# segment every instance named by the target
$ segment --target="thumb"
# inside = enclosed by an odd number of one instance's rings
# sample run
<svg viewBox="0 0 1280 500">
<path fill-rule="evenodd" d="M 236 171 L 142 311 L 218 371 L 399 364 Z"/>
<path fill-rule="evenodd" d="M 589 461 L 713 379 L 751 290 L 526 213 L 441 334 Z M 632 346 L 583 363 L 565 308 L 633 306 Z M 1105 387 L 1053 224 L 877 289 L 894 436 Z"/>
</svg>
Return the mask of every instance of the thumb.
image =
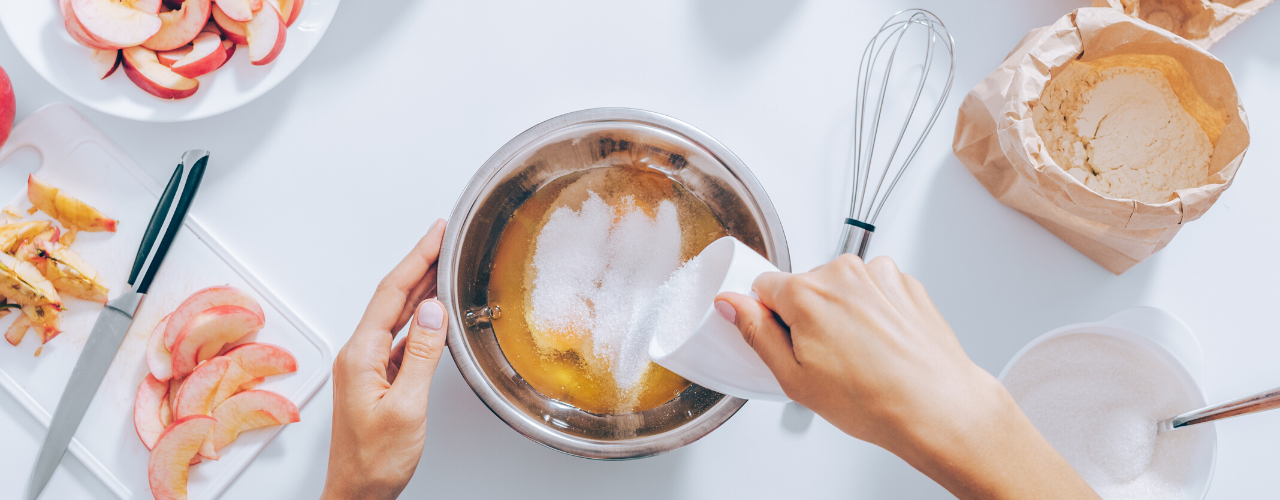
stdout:
<svg viewBox="0 0 1280 500">
<path fill-rule="evenodd" d="M 773 373 L 785 387 L 785 382 L 799 366 L 794 354 L 789 328 L 778 319 L 774 312 L 752 297 L 736 293 L 726 292 L 716 297 L 715 307 L 724 317 L 734 323 L 742 334 L 744 339 L 755 351 Z"/>
<path fill-rule="evenodd" d="M 437 299 L 428 299 L 420 303 L 416 310 L 407 335 L 400 367 L 388 395 L 396 400 L 419 407 L 425 410 L 432 376 L 443 353 L 448 329 L 448 318 L 442 305 Z"/>
</svg>

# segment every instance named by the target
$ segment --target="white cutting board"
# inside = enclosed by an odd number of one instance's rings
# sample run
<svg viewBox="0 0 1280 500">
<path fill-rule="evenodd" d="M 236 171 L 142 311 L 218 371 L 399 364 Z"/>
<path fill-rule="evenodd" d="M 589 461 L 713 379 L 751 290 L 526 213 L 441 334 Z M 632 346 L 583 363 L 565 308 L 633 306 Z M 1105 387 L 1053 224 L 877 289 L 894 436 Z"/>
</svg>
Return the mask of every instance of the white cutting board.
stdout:
<svg viewBox="0 0 1280 500">
<path fill-rule="evenodd" d="M 151 499 L 147 470 L 149 453 L 134 431 L 132 410 L 137 388 L 148 372 L 144 354 L 147 337 L 158 321 L 195 291 L 208 286 L 229 284 L 247 291 L 256 297 L 265 312 L 265 328 L 247 340 L 283 346 L 297 358 L 298 372 L 269 378 L 258 388 L 279 393 L 301 407 L 329 377 L 333 357 L 329 345 L 229 253 L 201 225 L 196 214 L 205 210 L 198 195 L 181 233 L 176 238 L 112 364 L 82 422 L 64 460 L 74 455 L 122 499 Z M 9 141 L 0 151 L 0 168 L 4 168 L 15 151 L 28 147 L 39 151 L 41 163 L 36 175 L 120 221 L 117 233 L 80 233 L 71 248 L 80 253 L 104 278 L 113 299 L 124 289 L 140 240 L 163 188 L 70 106 L 54 103 L 30 115 L 15 127 Z M 49 342 L 38 357 L 33 355 L 40 342 L 32 330 L 17 347 L 0 341 L 0 384 L 46 427 L 102 305 L 66 297 L 62 334 Z M 188 490 L 192 500 L 217 498 L 278 432 L 289 432 L 286 425 L 246 432 L 224 450 L 220 461 L 207 461 L 191 468 Z M 31 206 L 23 190 L 10 203 L 23 209 Z M 5 330 L 20 313 L 0 319 L 0 331 Z M 218 169 L 218 153 L 212 151 L 208 170 Z M 175 167 L 183 151 L 174 151 L 173 155 Z M 42 212 L 28 219 L 48 219 Z"/>
</svg>

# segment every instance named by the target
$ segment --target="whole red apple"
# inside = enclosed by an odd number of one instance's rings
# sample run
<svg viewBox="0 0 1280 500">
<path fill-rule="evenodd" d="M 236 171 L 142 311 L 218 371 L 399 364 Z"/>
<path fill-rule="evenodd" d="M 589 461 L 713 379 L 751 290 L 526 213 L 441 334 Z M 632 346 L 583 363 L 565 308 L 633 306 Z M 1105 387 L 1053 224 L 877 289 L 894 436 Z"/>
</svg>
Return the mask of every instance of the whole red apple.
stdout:
<svg viewBox="0 0 1280 500">
<path fill-rule="evenodd" d="M 6 72 L 0 67 L 0 146 L 3 146 L 9 137 L 15 119 L 16 107 L 15 97 L 12 84 Z"/>
</svg>

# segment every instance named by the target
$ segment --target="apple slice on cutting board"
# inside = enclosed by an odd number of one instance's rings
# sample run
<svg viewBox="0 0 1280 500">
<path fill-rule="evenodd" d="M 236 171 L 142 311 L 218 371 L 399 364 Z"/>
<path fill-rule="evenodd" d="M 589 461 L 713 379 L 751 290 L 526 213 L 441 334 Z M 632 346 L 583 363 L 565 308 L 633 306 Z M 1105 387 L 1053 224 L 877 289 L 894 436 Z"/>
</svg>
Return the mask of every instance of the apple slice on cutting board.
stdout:
<svg viewBox="0 0 1280 500">
<path fill-rule="evenodd" d="M 213 357 L 226 345 L 256 332 L 263 327 L 263 319 L 252 311 L 238 306 L 227 305 L 210 308 L 189 321 L 183 328 L 171 351 L 173 362 L 173 376 L 184 377 L 193 372 L 199 362 Z M 178 320 L 176 311 L 169 321 L 171 326 Z"/>
<path fill-rule="evenodd" d="M 162 417 L 162 410 L 169 391 L 169 384 L 159 381 L 149 374 L 140 385 L 136 396 L 134 410 L 134 423 L 136 432 L 144 444 L 149 450 L 154 448 L 156 442 L 168 426 Z"/>
<path fill-rule="evenodd" d="M 177 420 L 160 436 L 151 452 L 148 464 L 149 485 L 155 498 L 161 500 L 186 499 L 189 468 L 198 451 L 217 422 L 211 417 L 203 415 L 196 415 Z"/>
<path fill-rule="evenodd" d="M 289 400 L 275 393 L 267 391 L 251 390 L 232 397 L 217 407 L 214 412 L 215 425 L 199 452 L 203 457 L 218 459 L 218 451 L 236 439 L 241 432 L 264 427 L 299 422 L 300 416 L 297 407 Z"/>
<path fill-rule="evenodd" d="M 190 320 L 211 308 L 226 305 L 238 306 L 254 312 L 260 319 L 265 320 L 265 316 L 261 307 L 255 299 L 242 290 L 229 286 L 214 286 L 197 291 L 187 299 L 170 315 L 171 320 L 166 327 L 164 338 L 164 344 L 169 351 L 173 351 L 173 346 L 182 330 Z"/>
<path fill-rule="evenodd" d="M 220 404 L 238 392 L 248 390 L 245 386 L 264 379 L 265 377 L 297 372 L 296 360 L 287 350 L 270 344 L 249 343 L 234 347 L 222 356 L 231 361 L 212 401 L 212 407 L 216 408 Z"/>
<path fill-rule="evenodd" d="M 167 67 L 171 68 L 175 63 L 188 55 L 192 49 L 191 44 L 177 49 L 161 52 L 157 52 L 157 58 L 160 63 Z"/>
</svg>

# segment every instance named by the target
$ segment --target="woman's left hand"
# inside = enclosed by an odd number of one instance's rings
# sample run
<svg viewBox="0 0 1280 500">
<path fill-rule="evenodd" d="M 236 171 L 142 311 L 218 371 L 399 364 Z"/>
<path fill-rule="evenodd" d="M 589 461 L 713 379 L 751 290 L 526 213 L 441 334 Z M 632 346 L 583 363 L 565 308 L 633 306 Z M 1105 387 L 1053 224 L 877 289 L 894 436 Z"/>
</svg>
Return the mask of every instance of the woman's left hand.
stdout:
<svg viewBox="0 0 1280 500">
<path fill-rule="evenodd" d="M 445 230 L 445 222 L 439 219 L 404 259 L 381 281 L 355 332 L 336 358 L 333 368 L 333 409 L 332 438 L 327 477 L 322 499 L 394 499 L 403 490 L 414 473 L 422 454 L 425 441 L 428 394 L 434 372 L 445 347 L 448 322 L 443 304 L 436 300 L 436 266 Z M 394 336 L 412 319 L 408 335 L 393 347 Z"/>
</svg>

